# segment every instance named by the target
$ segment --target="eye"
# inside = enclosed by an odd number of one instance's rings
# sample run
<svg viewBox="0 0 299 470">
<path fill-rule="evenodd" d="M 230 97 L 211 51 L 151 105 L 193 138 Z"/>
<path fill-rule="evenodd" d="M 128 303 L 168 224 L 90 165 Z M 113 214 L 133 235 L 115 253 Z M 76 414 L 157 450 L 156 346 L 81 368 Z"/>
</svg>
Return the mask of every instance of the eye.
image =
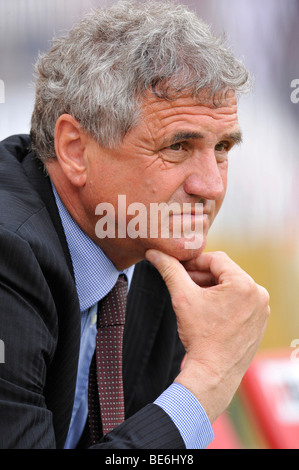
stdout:
<svg viewBox="0 0 299 470">
<path fill-rule="evenodd" d="M 173 163 L 181 163 L 181 162 L 186 160 L 190 154 L 191 150 L 189 145 L 187 141 L 182 141 L 180 142 L 176 142 L 161 149 L 161 155 L 164 160 Z"/>
<path fill-rule="evenodd" d="M 182 150 L 182 147 L 183 149 L 182 143 L 175 143 L 173 144 L 168 147 L 170 150 L 177 151 Z"/>
<path fill-rule="evenodd" d="M 224 142 L 220 142 L 215 146 L 215 150 L 219 152 L 223 152 L 227 151 L 226 152 L 230 150 L 231 146 L 229 142 L 227 141 L 222 141 Z"/>
</svg>

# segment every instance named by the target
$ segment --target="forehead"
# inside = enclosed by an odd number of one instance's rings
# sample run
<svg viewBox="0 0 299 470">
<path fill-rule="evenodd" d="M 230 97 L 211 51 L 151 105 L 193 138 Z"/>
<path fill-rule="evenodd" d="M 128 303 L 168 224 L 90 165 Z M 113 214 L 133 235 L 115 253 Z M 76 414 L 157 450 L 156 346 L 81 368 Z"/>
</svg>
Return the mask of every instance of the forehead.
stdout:
<svg viewBox="0 0 299 470">
<path fill-rule="evenodd" d="M 142 125 L 146 127 L 151 136 L 157 139 L 162 138 L 166 138 L 173 133 L 180 131 L 211 133 L 217 136 L 229 132 L 233 132 L 239 129 L 237 110 L 237 100 L 235 95 L 232 91 L 221 103 L 218 107 L 214 106 L 213 99 L 202 101 L 191 96 L 182 96 L 175 99 L 169 100 L 162 99 L 151 93 L 146 94 L 142 106 L 141 121 Z"/>
</svg>

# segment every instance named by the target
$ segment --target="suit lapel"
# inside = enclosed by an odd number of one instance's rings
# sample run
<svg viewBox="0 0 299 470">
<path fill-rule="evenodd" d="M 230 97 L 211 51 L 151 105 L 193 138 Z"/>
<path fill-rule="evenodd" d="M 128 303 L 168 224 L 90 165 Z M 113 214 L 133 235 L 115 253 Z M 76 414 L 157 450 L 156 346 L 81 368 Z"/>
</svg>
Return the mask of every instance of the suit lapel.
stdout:
<svg viewBox="0 0 299 470">
<path fill-rule="evenodd" d="M 62 225 L 49 179 L 45 174 L 43 166 L 31 152 L 23 162 L 23 167 L 31 184 L 44 202 L 49 215 L 49 230 L 53 230 L 50 225 L 52 220 L 57 236 L 57 254 L 59 258 L 64 280 L 58 281 L 54 293 L 58 316 L 59 333 L 55 357 L 47 374 L 47 381 L 45 387 L 45 394 L 47 405 L 52 411 L 57 447 L 62 449 L 66 438 L 71 417 L 75 392 L 77 370 L 80 341 L 80 315 L 79 304 L 74 279 L 72 263 Z M 61 256 L 61 246 L 63 250 L 65 261 Z"/>
</svg>

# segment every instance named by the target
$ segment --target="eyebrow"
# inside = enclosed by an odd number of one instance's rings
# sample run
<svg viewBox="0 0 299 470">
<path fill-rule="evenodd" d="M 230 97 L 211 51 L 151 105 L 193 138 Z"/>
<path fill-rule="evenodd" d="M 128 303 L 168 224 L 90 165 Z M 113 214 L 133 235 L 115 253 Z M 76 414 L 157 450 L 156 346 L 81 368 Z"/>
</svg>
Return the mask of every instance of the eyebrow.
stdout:
<svg viewBox="0 0 299 470">
<path fill-rule="evenodd" d="M 242 133 L 242 132 L 240 129 L 236 131 L 231 133 L 226 134 L 222 136 L 221 141 L 224 140 L 228 140 L 232 141 L 236 144 L 241 144 L 243 140 Z"/>
<path fill-rule="evenodd" d="M 197 132 L 190 132 L 183 131 L 176 133 L 171 139 L 171 145 L 186 140 L 199 139 L 203 139 L 204 137 L 203 133 Z M 223 141 L 228 140 L 234 142 L 234 144 L 241 144 L 242 142 L 242 133 L 240 129 L 234 132 L 222 135 L 219 141 Z"/>
<path fill-rule="evenodd" d="M 186 140 L 197 139 L 201 139 L 205 137 L 200 133 L 198 132 L 190 132 L 183 131 L 176 133 L 171 139 L 171 145 Z"/>
</svg>

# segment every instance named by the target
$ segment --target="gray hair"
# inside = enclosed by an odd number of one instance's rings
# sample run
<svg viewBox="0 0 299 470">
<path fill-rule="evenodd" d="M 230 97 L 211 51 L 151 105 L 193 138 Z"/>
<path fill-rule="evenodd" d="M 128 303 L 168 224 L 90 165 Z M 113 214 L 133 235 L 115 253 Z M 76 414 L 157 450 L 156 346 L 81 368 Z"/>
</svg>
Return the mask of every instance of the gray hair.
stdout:
<svg viewBox="0 0 299 470">
<path fill-rule="evenodd" d="M 151 87 L 155 94 L 164 99 L 170 99 L 186 92 L 194 96 L 198 95 L 204 89 L 209 89 L 214 97 L 220 91 L 234 90 L 238 94 L 247 91 L 250 78 L 246 69 L 224 44 L 223 38 L 217 38 L 212 35 L 209 27 L 185 6 L 166 1 L 162 2 L 150 1 L 143 3 L 132 1 L 121 1 L 106 9 L 97 9 L 92 11 L 80 22 L 72 28 L 67 36 L 54 39 L 51 51 L 39 57 L 36 66 L 36 99 L 31 124 L 32 146 L 43 162 L 49 158 L 55 158 L 54 139 L 55 124 L 60 115 L 66 113 L 72 115 L 89 134 L 100 144 L 105 147 L 114 147 L 120 144 L 128 131 L 137 124 L 144 93 Z"/>
</svg>

